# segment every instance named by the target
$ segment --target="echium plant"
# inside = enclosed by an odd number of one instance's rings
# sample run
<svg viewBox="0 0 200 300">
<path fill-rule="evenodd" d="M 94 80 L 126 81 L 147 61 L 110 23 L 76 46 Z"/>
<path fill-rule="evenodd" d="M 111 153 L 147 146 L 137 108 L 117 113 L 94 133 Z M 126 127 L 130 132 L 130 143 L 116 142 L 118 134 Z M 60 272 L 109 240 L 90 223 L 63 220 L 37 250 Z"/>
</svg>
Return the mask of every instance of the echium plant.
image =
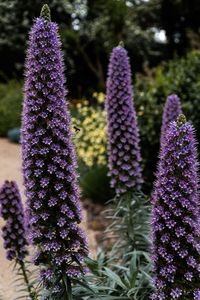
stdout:
<svg viewBox="0 0 200 300">
<path fill-rule="evenodd" d="M 151 299 L 160 300 L 167 300 L 176 299 L 185 300 L 200 299 L 200 226 L 197 167 L 197 158 L 196 143 L 193 126 L 187 121 L 183 115 L 180 115 L 177 120 L 171 123 L 167 132 L 161 154 L 158 173 L 152 200 L 153 204 L 152 221 L 152 253 L 153 271 L 155 274 L 154 282 L 156 290 Z"/>
<path fill-rule="evenodd" d="M 23 110 L 22 133 L 22 147 L 23 169 L 27 200 L 27 216 L 29 223 L 31 240 L 37 251 L 34 263 L 40 265 L 43 283 L 50 295 L 55 295 L 56 299 L 68 299 L 67 294 L 70 290 L 71 279 L 80 275 L 84 270 L 83 261 L 88 252 L 85 234 L 78 225 L 81 221 L 81 209 L 79 201 L 79 190 L 77 180 L 78 176 L 76 170 L 77 166 L 75 153 L 70 130 L 70 116 L 67 107 L 63 62 L 57 25 L 50 20 L 50 12 L 48 6 L 44 5 L 41 12 L 41 16 L 35 20 L 30 36 L 26 62 L 25 81 L 25 94 Z"/>
<path fill-rule="evenodd" d="M 167 130 L 171 122 L 176 120 L 181 113 L 182 113 L 181 108 L 180 100 L 178 96 L 176 94 L 172 94 L 167 97 L 164 108 L 162 118 L 162 122 L 161 133 L 160 144 L 163 146 L 166 135 Z"/>
<path fill-rule="evenodd" d="M 27 244 L 24 222 L 24 216 L 22 203 L 20 193 L 16 182 L 10 181 L 5 181 L 0 190 L 0 198 L 1 212 L 1 216 L 6 222 L 3 228 L 2 227 L 4 242 L 4 246 L 7 251 L 7 259 L 10 260 L 16 259 L 17 261 L 21 261 L 25 258 L 28 253 L 27 248 L 28 242 Z"/>
<path fill-rule="evenodd" d="M 106 212 L 106 216 L 110 219 L 110 224 L 107 228 L 105 238 L 110 239 L 111 243 L 114 243 L 110 256 L 110 269 L 109 273 L 111 278 L 131 278 L 130 282 L 126 281 L 127 285 L 123 291 L 113 282 L 108 281 L 110 286 L 114 287 L 115 291 L 107 289 L 105 299 L 117 298 L 122 299 L 128 298 L 141 299 L 147 299 L 151 290 L 151 285 L 149 281 L 149 262 L 147 250 L 149 245 L 148 240 L 148 223 L 149 209 L 145 197 L 140 191 L 143 180 L 142 177 L 141 158 L 139 142 L 139 133 L 136 114 L 134 106 L 131 79 L 131 70 L 128 55 L 121 42 L 118 47 L 114 48 L 111 54 L 108 73 L 106 103 L 108 131 L 109 174 L 111 178 L 111 186 L 114 188 L 116 195 L 112 202 L 112 207 Z M 134 277 L 128 275 L 123 273 L 121 266 L 125 269 L 133 271 Z"/>
<path fill-rule="evenodd" d="M 133 97 L 131 79 L 131 71 L 127 52 L 121 44 L 114 48 L 111 55 L 110 60 L 108 74 L 107 87 L 106 104 L 108 128 L 108 135 L 109 139 L 108 143 L 109 165 L 109 174 L 111 178 L 111 185 L 115 190 L 116 194 L 121 194 L 127 191 L 133 191 L 141 188 L 142 179 L 141 158 L 139 142 L 139 134 L 136 114 L 133 101 Z"/>
<path fill-rule="evenodd" d="M 21 274 L 26 285 L 27 289 L 30 299 L 34 299 L 35 292 L 33 291 L 33 287 L 30 282 L 30 279 L 28 275 L 26 264 L 25 260 L 28 254 L 28 250 L 27 248 L 28 244 L 26 236 L 26 231 L 25 224 L 23 207 L 21 198 L 19 190 L 16 181 L 5 181 L 0 190 L 0 198 L 1 216 L 4 220 L 5 224 L 2 228 L 2 236 L 4 240 L 4 246 L 6 250 L 7 254 L 7 259 L 15 262 L 15 265 L 20 272 L 18 273 Z"/>
</svg>

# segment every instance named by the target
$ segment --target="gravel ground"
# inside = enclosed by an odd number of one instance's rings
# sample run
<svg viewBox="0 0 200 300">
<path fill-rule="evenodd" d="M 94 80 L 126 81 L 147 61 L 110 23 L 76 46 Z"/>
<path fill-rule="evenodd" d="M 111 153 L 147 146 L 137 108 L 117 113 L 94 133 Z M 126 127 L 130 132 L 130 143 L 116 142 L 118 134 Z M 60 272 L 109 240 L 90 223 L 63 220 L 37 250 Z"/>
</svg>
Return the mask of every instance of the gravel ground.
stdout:
<svg viewBox="0 0 200 300">
<path fill-rule="evenodd" d="M 22 196 L 23 194 L 23 190 L 21 168 L 20 146 L 16 144 L 11 143 L 6 139 L 0 139 L 0 186 L 5 179 L 16 180 L 19 185 Z M 3 248 L 3 242 L 0 236 L 0 300 L 14 300 L 19 294 L 17 292 L 13 282 L 15 278 L 15 274 L 9 261 L 5 260 L 5 252 Z M 96 246 L 95 237 L 94 239 L 95 233 L 89 229 L 85 220 L 82 225 L 85 230 L 87 231 L 87 235 L 89 239 L 90 253 L 94 255 Z M 2 220 L 0 220 L 0 225 L 2 225 Z M 84 210 L 84 216 L 86 213 Z"/>
</svg>

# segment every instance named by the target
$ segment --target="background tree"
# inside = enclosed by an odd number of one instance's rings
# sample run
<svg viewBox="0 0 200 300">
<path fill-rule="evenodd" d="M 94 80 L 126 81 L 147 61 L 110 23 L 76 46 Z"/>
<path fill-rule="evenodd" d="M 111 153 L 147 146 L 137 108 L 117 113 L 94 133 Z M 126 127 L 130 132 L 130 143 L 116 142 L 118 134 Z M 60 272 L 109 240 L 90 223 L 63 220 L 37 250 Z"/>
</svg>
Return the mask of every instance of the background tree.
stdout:
<svg viewBox="0 0 200 300">
<path fill-rule="evenodd" d="M 147 71 L 158 64 L 162 61 L 172 57 L 174 54 L 183 55 L 187 50 L 195 48 L 200 48 L 199 31 L 200 27 L 199 15 L 200 11 L 200 2 L 197 0 L 150 0 L 148 1 L 140 0 L 53 0 L 47 0 L 51 9 L 53 18 L 59 25 L 62 39 L 64 55 L 68 58 L 67 69 L 69 80 L 70 97 L 79 97 L 91 95 L 94 90 L 101 91 L 105 91 L 105 82 L 109 53 L 122 39 L 129 54 L 133 73 Z M 18 77 L 22 77 L 24 58 L 24 52 L 28 33 L 28 29 L 32 23 L 32 18 L 39 14 L 40 8 L 43 3 L 41 0 L 8 0 L 0 2 L 0 14 L 1 18 L 0 31 L 0 80 L 4 81 L 9 78 Z M 162 41 L 159 35 L 161 29 L 164 37 L 166 34 L 166 40 Z"/>
<path fill-rule="evenodd" d="M 8 0 L 6 1 L 0 1 L 0 15 L 1 17 L 0 28 L 0 77 L 1 81 L 7 79 L 11 77 L 22 76 L 23 70 L 23 66 L 25 55 L 26 42 L 27 40 L 29 30 L 33 22 L 31 21 L 40 13 L 41 4 L 44 1 L 38 0 L 32 0 L 28 1 L 24 0 Z M 54 0 L 46 2 L 51 2 L 50 6 L 52 9 L 52 14 L 53 18 L 57 20 L 62 27 L 69 26 L 70 22 L 70 14 L 68 13 L 69 9 L 65 0 Z"/>
<path fill-rule="evenodd" d="M 62 38 L 67 52 L 71 58 L 73 64 L 76 62 L 76 70 L 70 65 L 71 75 L 71 81 L 75 80 L 78 84 L 78 89 L 80 96 L 85 92 L 83 91 L 91 92 L 91 88 L 103 91 L 105 90 L 105 81 L 109 54 L 114 46 L 118 44 L 120 40 L 124 41 L 131 58 L 134 66 L 134 71 L 141 71 L 143 63 L 148 60 L 148 57 L 156 56 L 153 52 L 153 46 L 155 43 L 153 33 L 148 31 L 142 31 L 135 21 L 134 10 L 134 6 L 128 6 L 126 0 L 121 0 L 117 1 L 113 0 L 106 0 L 108 1 L 98 0 L 94 1 L 88 0 L 85 4 L 85 9 L 82 17 L 75 21 L 76 26 L 71 28 L 66 28 L 62 33 Z M 84 72 L 88 76 L 82 76 Z"/>
<path fill-rule="evenodd" d="M 88 0 L 54 0 L 49 1 L 53 17 L 60 26 L 63 45 L 64 54 L 69 57 L 68 64 L 68 72 L 70 76 L 69 86 L 73 96 L 82 96 L 84 93 L 91 94 L 91 90 L 104 90 L 105 86 L 106 69 L 108 61 L 108 56 L 112 48 L 117 45 L 119 41 L 123 39 L 133 61 L 134 71 L 141 71 L 143 63 L 153 56 L 151 49 L 155 43 L 153 36 L 148 30 L 142 31 L 136 22 L 134 5 L 130 5 L 124 0 L 106 0 L 108 1 L 98 0 L 94 1 Z M 0 25 L 0 48 L 1 80 L 16 76 L 22 76 L 22 68 L 24 60 L 24 52 L 28 33 L 28 29 L 32 23 L 32 18 L 38 15 L 41 5 L 41 1 L 8 0 L 0 3 L 0 14 L 2 17 L 2 21 Z M 76 82 L 75 86 L 72 82 Z"/>
<path fill-rule="evenodd" d="M 165 51 L 163 54 L 163 58 L 171 58 L 174 54 L 183 55 L 188 50 L 195 48 L 199 48 L 200 46 L 199 32 L 200 28 L 199 13 L 200 15 L 200 2 L 197 0 L 190 0 L 192 1 L 184 0 L 151 0 L 147 1 L 139 1 L 140 3 L 137 7 L 137 13 L 136 11 L 137 21 L 142 29 L 149 29 L 150 27 L 162 30 L 164 30 L 166 35 L 166 46 L 164 47 Z"/>
</svg>

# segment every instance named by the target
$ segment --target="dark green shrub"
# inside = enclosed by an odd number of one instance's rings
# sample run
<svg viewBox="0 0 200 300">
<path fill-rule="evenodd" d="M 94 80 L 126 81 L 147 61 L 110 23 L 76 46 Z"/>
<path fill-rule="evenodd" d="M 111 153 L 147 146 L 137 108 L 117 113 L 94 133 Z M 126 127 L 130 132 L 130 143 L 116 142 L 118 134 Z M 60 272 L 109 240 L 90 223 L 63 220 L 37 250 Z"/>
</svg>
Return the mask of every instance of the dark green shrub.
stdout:
<svg viewBox="0 0 200 300">
<path fill-rule="evenodd" d="M 20 83 L 14 80 L 12 80 L 5 84 L 1 83 L 0 86 L 0 136 L 7 136 L 7 132 L 11 129 L 16 127 L 20 127 L 21 112 L 22 98 L 22 87 Z"/>
<path fill-rule="evenodd" d="M 80 163 L 79 166 L 80 180 L 80 184 L 82 192 L 83 197 L 88 198 L 95 202 L 102 203 L 104 203 L 113 197 L 113 192 L 110 187 L 109 180 L 108 175 L 107 177 L 108 170 L 106 166 L 100 165 L 96 165 L 96 164 L 90 167 L 85 166 L 83 163 Z"/>
<path fill-rule="evenodd" d="M 162 117 L 162 112 L 166 97 L 170 94 L 175 93 L 180 97 L 183 111 L 187 118 L 192 121 L 197 131 L 198 140 L 200 140 L 200 124 L 199 120 L 200 112 L 200 51 L 192 51 L 194 52 L 188 53 L 186 57 L 179 59 L 174 59 L 156 68 L 154 72 L 153 76 L 137 76 L 134 86 L 136 108 L 138 116 L 141 138 L 142 153 L 144 166 L 145 189 L 150 191 L 154 177 L 152 176 L 155 171 L 157 162 L 159 146 L 160 132 Z"/>
</svg>

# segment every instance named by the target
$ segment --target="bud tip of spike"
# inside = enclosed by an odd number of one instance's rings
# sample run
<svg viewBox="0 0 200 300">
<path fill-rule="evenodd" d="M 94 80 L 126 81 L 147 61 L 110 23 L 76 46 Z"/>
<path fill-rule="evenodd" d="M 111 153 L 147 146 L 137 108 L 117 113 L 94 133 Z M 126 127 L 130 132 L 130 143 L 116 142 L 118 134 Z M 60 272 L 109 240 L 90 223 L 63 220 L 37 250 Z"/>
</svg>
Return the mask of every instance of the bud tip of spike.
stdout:
<svg viewBox="0 0 200 300">
<path fill-rule="evenodd" d="M 180 114 L 177 119 L 177 123 L 178 127 L 180 127 L 186 123 L 187 121 L 185 115 L 181 114 Z"/>
<path fill-rule="evenodd" d="M 51 16 L 50 9 L 48 5 L 49 4 L 44 4 L 42 7 L 40 15 L 41 18 L 43 18 L 48 21 L 51 21 Z"/>
<path fill-rule="evenodd" d="M 122 41 L 119 42 L 119 47 L 124 47 L 124 42 Z"/>
</svg>

